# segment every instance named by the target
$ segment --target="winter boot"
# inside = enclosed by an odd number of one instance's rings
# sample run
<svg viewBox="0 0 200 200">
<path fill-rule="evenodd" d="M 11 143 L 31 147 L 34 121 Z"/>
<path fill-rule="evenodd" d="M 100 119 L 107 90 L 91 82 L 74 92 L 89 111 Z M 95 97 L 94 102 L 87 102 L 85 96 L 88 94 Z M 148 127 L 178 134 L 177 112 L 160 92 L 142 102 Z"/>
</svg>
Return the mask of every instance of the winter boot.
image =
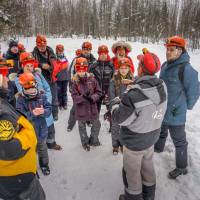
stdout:
<svg viewBox="0 0 200 200">
<path fill-rule="evenodd" d="M 57 150 L 62 150 L 62 147 L 59 145 L 55 143 L 57 142 L 55 142 L 51 144 L 49 143 L 47 143 L 47 145 L 48 149 Z"/>
<path fill-rule="evenodd" d="M 188 172 L 187 168 L 182 168 L 184 169 L 179 168 L 175 168 L 175 169 L 170 172 L 169 171 L 168 178 L 171 179 L 176 179 L 178 176 L 182 175 L 186 175 Z"/>
<path fill-rule="evenodd" d="M 88 144 L 84 144 L 82 145 L 84 150 L 86 151 L 90 151 L 90 145 Z"/>
<path fill-rule="evenodd" d="M 149 186 L 143 185 L 143 199 L 146 200 L 154 200 L 155 198 L 155 190 L 156 186 L 155 185 L 151 186 Z"/>
<path fill-rule="evenodd" d="M 119 147 L 113 147 L 113 155 L 118 155 L 119 151 Z"/>
<path fill-rule="evenodd" d="M 119 200 L 144 200 L 142 196 L 142 194 L 134 195 L 128 194 L 126 191 L 126 194 L 122 194 L 119 196 Z"/>
<path fill-rule="evenodd" d="M 50 175 L 50 169 L 48 165 L 42 165 L 44 166 L 40 166 L 41 170 L 43 174 L 43 175 L 48 176 L 46 175 Z"/>
</svg>

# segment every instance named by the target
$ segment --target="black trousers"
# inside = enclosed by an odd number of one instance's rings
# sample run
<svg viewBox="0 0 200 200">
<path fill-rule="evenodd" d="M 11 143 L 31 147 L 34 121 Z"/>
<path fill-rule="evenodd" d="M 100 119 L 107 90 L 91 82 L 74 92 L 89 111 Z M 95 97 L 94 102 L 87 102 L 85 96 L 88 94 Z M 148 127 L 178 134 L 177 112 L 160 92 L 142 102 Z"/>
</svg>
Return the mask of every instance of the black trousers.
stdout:
<svg viewBox="0 0 200 200">
<path fill-rule="evenodd" d="M 176 167 L 179 168 L 186 168 L 188 164 L 188 160 L 187 149 L 188 143 L 186 139 L 185 125 L 173 126 L 165 125 L 163 124 L 161 128 L 160 138 L 159 139 L 155 145 L 155 149 L 161 151 L 161 153 L 164 149 L 166 141 L 168 134 L 168 130 L 170 134 L 170 135 L 175 147 L 176 151 Z"/>
</svg>

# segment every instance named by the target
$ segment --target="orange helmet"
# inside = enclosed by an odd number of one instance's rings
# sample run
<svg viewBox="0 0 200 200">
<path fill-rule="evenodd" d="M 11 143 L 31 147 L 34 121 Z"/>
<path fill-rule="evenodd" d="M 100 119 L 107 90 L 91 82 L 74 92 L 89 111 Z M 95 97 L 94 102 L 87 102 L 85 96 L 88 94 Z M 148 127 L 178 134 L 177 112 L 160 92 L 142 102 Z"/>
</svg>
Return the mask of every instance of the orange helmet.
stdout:
<svg viewBox="0 0 200 200">
<path fill-rule="evenodd" d="M 76 56 L 80 56 L 82 54 L 82 50 L 81 49 L 77 49 L 75 52 L 76 54 Z"/>
<path fill-rule="evenodd" d="M 57 51 L 62 52 L 64 51 L 64 46 L 62 44 L 58 44 L 57 46 L 56 44 L 56 52 L 59 52 Z"/>
<path fill-rule="evenodd" d="M 36 61 L 32 54 L 27 52 L 24 52 L 20 54 L 20 62 L 22 67 L 26 66 L 25 65 L 30 63 L 31 64 L 35 67 L 33 68 L 37 68 L 39 63 L 38 63 L 37 59 Z"/>
<path fill-rule="evenodd" d="M 46 46 L 47 45 L 47 41 L 45 36 L 43 35 L 37 35 L 36 40 L 36 46 L 39 47 Z"/>
<path fill-rule="evenodd" d="M 24 52 L 25 50 L 25 48 L 23 44 L 22 43 L 18 43 L 18 47 L 19 51 L 20 51 Z"/>
<path fill-rule="evenodd" d="M 80 57 L 78 58 L 77 58 L 75 62 L 75 66 L 76 72 L 81 71 L 87 72 L 88 68 L 88 62 L 86 58 Z"/>
<path fill-rule="evenodd" d="M 89 42 L 84 42 L 82 45 L 82 49 L 85 49 L 92 50 L 92 44 Z"/>
<path fill-rule="evenodd" d="M 33 88 L 36 87 L 36 81 L 33 74 L 31 73 L 24 73 L 20 75 L 19 78 L 19 82 L 21 86 L 25 89 Z"/>
<path fill-rule="evenodd" d="M 126 58 L 123 58 L 119 59 L 118 64 L 118 66 L 119 68 L 123 66 L 128 66 L 130 68 L 131 67 L 131 63 L 130 59 L 125 57 Z"/>
<path fill-rule="evenodd" d="M 102 45 L 98 47 L 98 54 L 103 53 L 109 54 L 108 53 L 109 51 L 107 46 L 106 45 Z"/>
<path fill-rule="evenodd" d="M 180 47 L 184 49 L 186 48 L 186 40 L 183 38 L 179 36 L 171 36 L 173 37 L 169 37 L 166 42 L 165 45 L 167 47 L 171 46 L 175 46 Z"/>
</svg>

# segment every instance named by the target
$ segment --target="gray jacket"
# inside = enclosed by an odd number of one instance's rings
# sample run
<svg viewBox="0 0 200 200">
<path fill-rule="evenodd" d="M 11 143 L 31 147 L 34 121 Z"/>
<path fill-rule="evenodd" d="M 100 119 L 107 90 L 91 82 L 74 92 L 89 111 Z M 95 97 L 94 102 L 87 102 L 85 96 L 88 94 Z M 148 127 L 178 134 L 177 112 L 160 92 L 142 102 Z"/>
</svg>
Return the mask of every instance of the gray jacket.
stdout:
<svg viewBox="0 0 200 200">
<path fill-rule="evenodd" d="M 167 92 L 165 83 L 160 79 L 155 76 L 143 76 L 143 77 L 136 79 L 133 85 L 126 91 L 118 108 L 115 109 L 112 114 L 113 120 L 117 122 L 121 126 L 120 137 L 120 142 L 128 148 L 132 150 L 138 151 L 146 149 L 155 144 L 159 137 L 160 132 L 160 128 L 166 111 L 167 101 Z"/>
</svg>

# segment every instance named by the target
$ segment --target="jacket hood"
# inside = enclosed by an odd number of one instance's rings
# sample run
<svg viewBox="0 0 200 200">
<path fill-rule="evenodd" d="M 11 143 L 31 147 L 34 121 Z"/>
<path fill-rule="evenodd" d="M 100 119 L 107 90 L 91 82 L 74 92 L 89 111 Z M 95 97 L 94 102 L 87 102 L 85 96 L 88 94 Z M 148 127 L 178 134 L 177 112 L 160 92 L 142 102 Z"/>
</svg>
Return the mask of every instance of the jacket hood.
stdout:
<svg viewBox="0 0 200 200">
<path fill-rule="evenodd" d="M 166 86 L 163 80 L 159 79 L 155 76 L 151 76 L 147 75 L 148 76 L 138 77 L 135 81 L 136 86 L 135 84 L 133 87 L 138 89 L 147 97 L 155 104 L 158 105 L 162 103 L 162 102 L 166 100 L 167 96 L 166 95 Z"/>
</svg>

